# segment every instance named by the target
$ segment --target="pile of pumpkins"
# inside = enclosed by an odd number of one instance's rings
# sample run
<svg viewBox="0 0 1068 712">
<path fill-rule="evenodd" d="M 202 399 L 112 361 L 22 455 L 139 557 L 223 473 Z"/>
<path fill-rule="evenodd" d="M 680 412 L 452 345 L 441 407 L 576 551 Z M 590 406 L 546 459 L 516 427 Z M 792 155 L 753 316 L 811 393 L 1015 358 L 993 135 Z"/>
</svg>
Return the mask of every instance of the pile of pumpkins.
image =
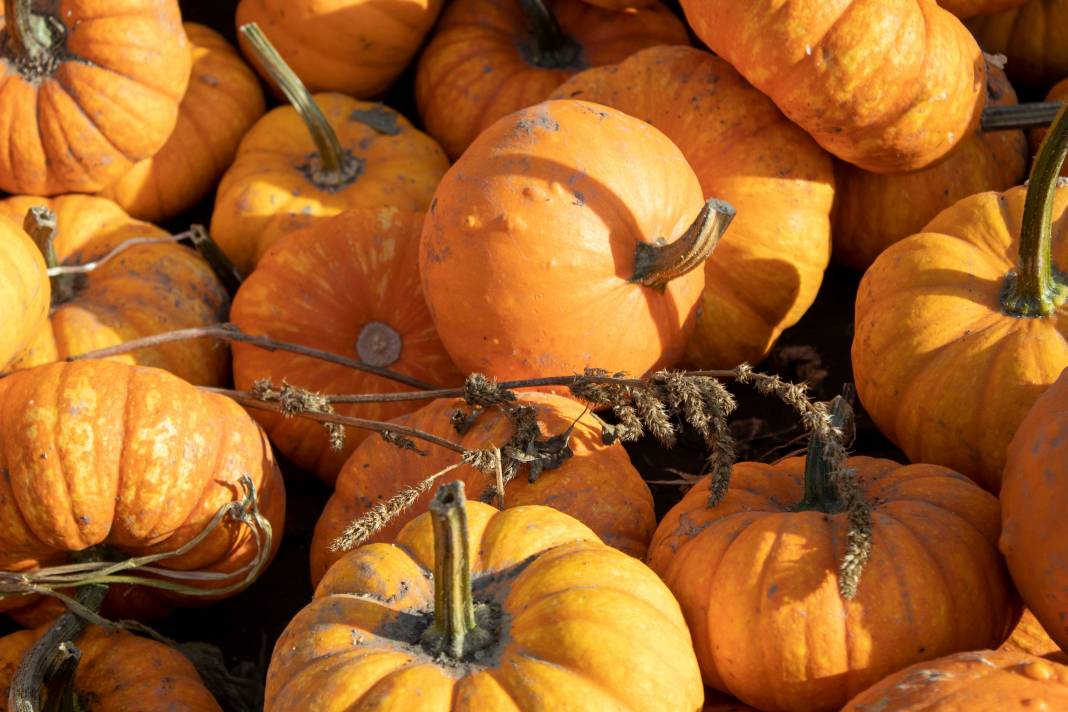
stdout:
<svg viewBox="0 0 1068 712">
<path fill-rule="evenodd" d="M 84 710 L 222 709 L 182 653 L 87 614 L 82 594 L 100 581 L 60 577 L 112 562 L 153 560 L 139 578 L 115 578 L 97 603 L 103 618 L 154 620 L 176 607 L 238 594 L 264 569 L 282 538 L 286 494 L 275 451 L 335 488 L 316 526 L 309 569 L 317 590 L 275 644 L 265 685 L 265 710 L 768 710 L 1068 709 L 1068 420 L 1068 188 L 1057 178 L 1068 149 L 1068 111 L 1047 131 L 982 131 L 983 108 L 1017 103 L 1011 81 L 1054 100 L 1068 96 L 1068 3 L 1063 0 L 684 0 L 673 9 L 651 0 L 241 0 L 236 7 L 239 49 L 209 27 L 183 22 L 178 0 L 5 1 L 0 62 L 0 285 L 0 609 L 27 628 L 0 640 L 0 710 L 27 693 L 15 670 L 66 615 L 94 621 L 72 641 L 82 656 L 67 685 L 30 692 L 55 710 L 75 696 Z M 461 386 L 467 373 L 510 382 L 603 369 L 639 376 L 674 367 L 713 371 L 761 361 L 813 303 L 831 258 L 861 270 L 852 357 L 859 403 L 913 464 L 859 456 L 847 460 L 868 504 L 871 553 L 855 591 L 843 596 L 838 564 L 854 526 L 818 447 L 775 463 L 737 462 L 728 493 L 713 506 L 705 477 L 658 523 L 648 485 L 584 403 L 550 388 L 520 391 L 545 437 L 567 432 L 571 458 L 536 477 L 509 480 L 502 510 L 477 500 L 494 478 L 443 448 L 409 449 L 346 425 L 343 441 L 316 421 L 237 403 L 224 389 L 286 383 L 320 394 L 385 394 Z M 457 431 L 464 399 L 335 404 L 334 414 L 404 425 L 478 450 L 507 442 L 514 421 L 492 406 Z M 242 332 L 359 360 L 366 369 L 204 334 L 102 358 L 74 358 L 141 338 L 230 322 Z M 213 195 L 210 237 L 244 280 L 232 295 L 212 263 L 160 227 Z M 361 547 L 343 553 L 331 545 L 350 523 L 438 471 L 449 471 Z M 414 62 L 414 118 L 374 101 Z"/>
</svg>

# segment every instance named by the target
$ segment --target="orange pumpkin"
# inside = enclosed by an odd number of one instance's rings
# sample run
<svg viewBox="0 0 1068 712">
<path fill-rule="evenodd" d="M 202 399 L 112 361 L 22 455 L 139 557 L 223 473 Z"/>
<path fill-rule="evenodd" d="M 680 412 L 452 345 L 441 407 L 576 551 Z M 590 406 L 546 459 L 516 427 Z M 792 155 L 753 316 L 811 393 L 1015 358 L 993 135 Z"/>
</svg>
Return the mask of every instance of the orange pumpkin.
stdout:
<svg viewBox="0 0 1068 712">
<path fill-rule="evenodd" d="M 980 15 L 987 15 L 1001 12 L 1024 4 L 1029 0 L 938 0 L 938 4 L 951 12 L 959 18 L 966 19 Z"/>
<path fill-rule="evenodd" d="M 917 664 L 893 674 L 849 702 L 841 712 L 869 712 L 876 710 L 899 712 L 920 712 L 928 710 L 966 710 L 970 712 L 1001 712 L 1005 710 L 1039 709 L 1051 710 L 1068 708 L 1068 667 L 1036 657 L 1020 653 L 987 650 L 961 653 L 934 661 Z"/>
<path fill-rule="evenodd" d="M 60 288 L 52 289 L 53 307 L 50 317 L 37 328 L 31 345 L 10 365 L 14 368 L 26 368 L 166 331 L 224 322 L 229 306 L 229 297 L 210 267 L 197 253 L 168 239 L 170 234 L 156 226 L 130 218 L 118 205 L 104 198 L 70 194 L 53 199 L 19 196 L 0 201 L 0 216 L 21 223 L 31 208 L 42 206 L 54 211 L 57 229 L 53 243 L 57 266 L 80 265 L 100 260 L 127 241 L 142 238 L 162 240 L 155 243 L 133 244 L 85 275 L 67 275 L 55 278 Z M 228 380 L 228 355 L 226 347 L 214 340 L 198 339 L 161 345 L 114 357 L 122 362 L 160 367 L 198 385 L 224 385 Z"/>
<path fill-rule="evenodd" d="M 423 214 L 384 209 L 353 209 L 288 236 L 271 249 L 238 291 L 230 319 L 244 331 L 347 356 L 440 386 L 455 386 L 463 381 L 441 344 L 423 299 L 418 274 L 418 244 Z M 284 382 L 317 392 L 338 393 L 395 392 L 413 387 L 375 375 L 284 351 L 270 351 L 243 344 L 234 344 L 234 378 L 237 388 L 248 389 L 261 378 L 280 386 Z M 277 448 L 303 469 L 315 471 L 323 480 L 333 484 L 339 470 L 368 431 L 347 427 L 343 448 L 331 450 L 328 434 L 320 423 L 300 418 L 286 418 L 273 412 L 251 409 Z M 336 406 L 337 413 L 384 421 L 419 408 L 421 401 Z"/>
<path fill-rule="evenodd" d="M 654 3 L 657 0 L 583 0 L 586 2 L 596 6 L 615 11 L 625 11 L 634 8 L 646 7 Z"/>
<path fill-rule="evenodd" d="M 509 115 L 484 131 L 440 182 L 423 227 L 420 266 L 425 297 L 444 345 L 460 370 L 509 379 L 574 373 L 591 366 L 640 374 L 678 362 L 692 331 L 704 282 L 703 263 L 734 211 L 711 200 L 703 210 L 700 182 L 678 148 L 656 128 L 612 108 L 581 101 L 552 100 Z"/>
<path fill-rule="evenodd" d="M 240 272 L 248 275 L 265 252 L 283 236 L 352 207 L 393 207 L 417 211 L 426 210 L 436 185 L 448 167 L 448 161 L 434 140 L 414 128 L 402 115 L 381 104 L 364 102 L 339 94 L 310 95 L 255 28 L 246 26 L 245 33 L 252 37 L 293 106 L 273 109 L 255 123 L 242 141 L 234 161 L 219 185 L 211 222 L 212 236 Z"/>
<path fill-rule="evenodd" d="M 677 604 L 661 581 L 641 562 L 601 543 L 588 527 L 549 506 L 523 506 L 502 511 L 478 502 L 464 503 L 463 483 L 455 482 L 440 489 L 429 512 L 407 524 L 393 544 L 372 544 L 354 551 L 331 568 L 311 603 L 296 615 L 277 642 L 267 675 L 265 711 L 386 709 L 403 710 L 483 710 L 642 709 L 651 712 L 700 709 L 703 692 L 688 633 Z"/>
<path fill-rule="evenodd" d="M 47 320 L 51 291 L 43 256 L 32 240 L 17 223 L 5 218 L 0 218 L 0 303 L 5 307 L 0 312 L 0 371 L 27 347 L 36 333 Z"/>
<path fill-rule="evenodd" d="M 1064 516 L 1065 490 L 1064 481 L 1068 475 L 1068 367 L 1059 378 L 1035 403 L 1019 427 L 1010 445 L 1001 489 L 1002 515 L 1002 535 L 1000 544 L 1015 582 L 1025 602 L 1055 642 L 1068 651 L 1068 534 Z"/>
<path fill-rule="evenodd" d="M 1068 664 L 1068 657 L 1052 639 L 1035 616 L 1029 609 L 1025 609 L 1019 622 L 1007 641 L 998 650 L 1023 653 L 1045 658 L 1061 664 Z"/>
<path fill-rule="evenodd" d="M 741 3 L 734 0 L 682 0 L 682 6 L 693 30 L 713 51 L 731 63 L 755 87 L 772 98 L 785 115 L 806 130 L 818 143 L 836 156 L 872 172 L 898 172 L 922 168 L 942 158 L 977 126 L 983 102 L 985 67 L 978 45 L 958 19 L 929 0 L 834 0 L 763 0 Z"/>
<path fill-rule="evenodd" d="M 1046 101 L 1068 101 L 1068 78 L 1065 78 L 1053 86 L 1048 93 L 1046 97 Z M 1032 153 L 1037 153 L 1047 132 L 1045 128 L 1033 129 L 1029 132 L 1029 140 Z M 1062 166 L 1061 175 L 1068 176 L 1068 165 Z"/>
<path fill-rule="evenodd" d="M 564 434 L 574 424 L 567 444 L 571 454 L 554 469 L 544 469 L 532 483 L 526 470 L 517 474 L 505 487 L 505 506 L 512 507 L 533 504 L 547 504 L 583 522 L 607 543 L 633 556 L 643 556 L 656 525 L 651 493 L 620 444 L 604 445 L 598 421 L 577 401 L 553 394 L 523 393 L 523 403 L 535 409 L 542 438 Z M 436 446 L 427 446 L 427 456 L 400 449 L 377 438 L 365 440 L 346 463 L 337 480 L 337 486 L 317 524 L 311 548 L 312 580 L 317 582 L 343 554 L 330 550 L 330 545 L 350 523 L 401 490 L 458 461 L 457 454 Z M 468 410 L 460 399 L 440 399 L 392 422 L 411 426 L 454 441 L 458 439 L 451 415 Z M 513 435 L 514 425 L 495 407 L 482 412 L 459 442 L 468 450 L 505 446 Z M 371 541 L 391 542 L 403 525 L 425 510 L 431 495 L 425 492 L 406 510 L 375 534 Z M 495 491 L 495 477 L 465 465 L 449 474 L 452 479 L 462 479 L 473 493 L 481 495 Z"/>
<path fill-rule="evenodd" d="M 5 0 L 1 19 L 5 41 L 0 78 L 0 147 L 0 191 L 47 195 L 76 191 L 97 192 L 122 175 L 136 162 L 154 155 L 166 142 L 176 123 L 180 103 L 190 76 L 191 54 L 181 23 L 178 0 L 142 0 L 42 3 L 32 0 Z"/>
<path fill-rule="evenodd" d="M 922 231 L 925 225 L 940 212 L 963 198 L 987 190 L 1004 191 L 1024 181 L 1031 156 L 1022 131 L 1003 131 L 987 132 L 977 129 L 945 158 L 932 166 L 914 172 L 898 174 L 871 173 L 844 162 L 836 162 L 836 198 L 834 216 L 834 255 L 837 260 L 859 270 L 865 270 L 883 250 L 904 238 Z M 1016 103 L 1016 95 L 1001 69 L 988 64 L 987 87 L 988 105 L 1008 105 Z"/>
<path fill-rule="evenodd" d="M 620 64 L 585 70 L 563 84 L 552 96 L 590 101 L 611 106 L 656 126 L 678 146 L 693 168 L 705 196 L 725 199 L 739 211 L 712 258 L 705 262 L 705 285 L 694 334 L 687 345 L 685 361 L 700 368 L 729 368 L 743 362 L 756 363 L 764 358 L 783 329 L 795 324 L 816 297 L 830 255 L 830 213 L 835 187 L 830 157 L 724 61 L 694 48 L 661 46 L 640 51 Z"/>
<path fill-rule="evenodd" d="M 271 40 L 281 55 L 312 92 L 335 91 L 359 97 L 372 97 L 384 91 L 401 73 L 418 50 L 441 10 L 443 0 L 247 0 L 239 0 L 236 12 L 237 26 L 255 21 Z M 255 56 L 249 45 L 242 37 L 242 48 L 248 56 Z"/>
<path fill-rule="evenodd" d="M 1068 0 L 1028 0 L 1023 5 L 997 14 L 971 19 L 967 25 L 986 52 L 1002 54 L 1007 57 L 1006 71 L 1010 79 L 1017 85 L 1044 89 L 1068 74 L 1068 45 L 1062 41 L 1060 33 L 1068 24 Z"/>
<path fill-rule="evenodd" d="M 640 49 L 661 44 L 688 44 L 688 36 L 682 23 L 665 7 L 655 0 L 626 12 L 616 12 L 578 0 L 456 0 L 449 5 L 418 65 L 415 83 L 416 102 L 427 131 L 438 140 L 452 159 L 458 158 L 478 135 L 504 116 L 547 99 L 557 86 L 583 68 L 619 62 Z"/>
<path fill-rule="evenodd" d="M 1062 275 L 1068 268 L 1068 220 L 1061 219 L 1068 207 L 1068 187 L 1058 187 L 1056 178 L 1068 146 L 1068 111 L 1062 112 L 1031 172 L 1030 189 L 1018 187 L 1003 193 L 986 192 L 963 199 L 937 216 L 919 233 L 891 246 L 875 261 L 862 280 L 857 296 L 852 361 L 858 395 L 878 428 L 914 461 L 933 462 L 961 471 L 994 493 L 999 489 L 1006 448 L 1031 405 L 1068 364 L 1068 283 Z"/>
<path fill-rule="evenodd" d="M 177 123 L 166 144 L 155 155 L 136 164 L 116 182 L 100 193 L 115 201 L 134 217 L 153 222 L 169 220 L 192 208 L 208 194 L 233 160 L 237 147 L 247 130 L 265 111 L 264 97 L 257 77 L 223 37 L 208 27 L 194 23 L 185 23 L 185 30 L 193 50 L 193 68 L 191 80 L 181 103 Z"/>
</svg>

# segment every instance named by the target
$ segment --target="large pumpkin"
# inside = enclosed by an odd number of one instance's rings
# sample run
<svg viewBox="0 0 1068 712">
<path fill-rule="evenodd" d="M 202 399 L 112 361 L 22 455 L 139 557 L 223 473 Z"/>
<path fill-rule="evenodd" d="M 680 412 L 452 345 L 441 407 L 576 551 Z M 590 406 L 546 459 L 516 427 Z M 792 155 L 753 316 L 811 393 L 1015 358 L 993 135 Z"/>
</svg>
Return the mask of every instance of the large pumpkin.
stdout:
<svg viewBox="0 0 1068 712">
<path fill-rule="evenodd" d="M 31 238 L 20 226 L 22 221 L 16 222 L 3 217 L 0 221 L 0 302 L 4 307 L 0 312 L 0 371 L 26 348 L 47 319 L 51 293 L 44 257 Z"/>
<path fill-rule="evenodd" d="M 135 163 L 156 153 L 166 142 L 176 123 L 180 103 L 190 76 L 191 56 L 176 0 L 127 0 L 123 2 L 39 2 L 35 0 L 5 0 L 2 22 L 5 41 L 0 76 L 0 118 L 0 189 L 7 192 L 48 195 L 74 191 L 97 192 L 119 177 Z"/>
<path fill-rule="evenodd" d="M 265 111 L 264 99 L 258 78 L 223 37 L 208 27 L 194 23 L 185 23 L 185 31 L 193 48 L 193 69 L 191 79 L 180 106 L 177 123 L 166 144 L 155 155 L 136 164 L 116 182 L 106 188 L 101 194 L 114 200 L 134 217 L 153 222 L 169 220 L 192 208 L 209 193 L 233 160 L 237 147 L 247 130 Z"/>
<path fill-rule="evenodd" d="M 617 65 L 589 69 L 568 80 L 553 94 L 554 98 L 573 98 L 608 105 L 654 125 L 676 144 L 693 167 L 705 196 L 725 199 L 739 212 L 716 249 L 715 257 L 705 262 L 705 284 L 695 331 L 686 350 L 685 362 L 704 368 L 729 368 L 743 362 L 756 363 L 763 359 L 782 330 L 796 323 L 815 298 L 829 257 L 830 237 L 829 215 L 834 194 L 834 181 L 830 157 L 728 64 L 704 51 L 680 46 L 645 49 Z"/>
<path fill-rule="evenodd" d="M 615 12 L 577 0 L 454 0 L 447 9 L 418 65 L 415 88 L 417 106 L 428 132 L 438 140 L 452 159 L 457 159 L 482 131 L 507 114 L 547 99 L 553 90 L 570 76 L 586 67 L 617 63 L 638 50 L 655 45 L 689 43 L 684 25 L 665 7 L 655 0 L 625 12 Z"/>
<path fill-rule="evenodd" d="M 1003 54 L 1007 57 L 1006 72 L 1014 84 L 1043 89 L 1068 75 L 1068 44 L 1062 41 L 1061 35 L 1068 22 L 1068 0 L 1029 0 L 1020 6 L 997 14 L 972 19 L 967 24 L 986 52 Z"/>
<path fill-rule="evenodd" d="M 550 507 L 526 506 L 501 511 L 476 501 L 465 504 L 462 482 L 441 488 L 428 513 L 407 524 L 393 544 L 371 544 L 355 551 L 334 565 L 317 589 L 314 600 L 294 617 L 276 644 L 268 672 L 265 712 L 303 709 L 327 711 L 389 709 L 428 712 L 511 710 L 518 712 L 571 709 L 675 711 L 700 709 L 703 692 L 688 633 L 676 602 L 661 581 L 639 561 L 601 543 L 589 528 Z"/>
<path fill-rule="evenodd" d="M 441 10 L 443 0 L 270 0 L 240 0 L 235 14 L 238 26 L 254 21 L 261 27 L 286 61 L 312 92 L 335 91 L 363 98 L 379 95 L 397 78 L 418 50 Z M 249 44 L 242 38 L 242 47 L 246 54 L 253 55 Z"/>
<path fill-rule="evenodd" d="M 717 54 L 725 59 L 828 151 L 871 172 L 897 172 L 922 168 L 944 156 L 976 127 L 983 104 L 985 65 L 978 45 L 958 19 L 929 0 L 760 0 L 751 3 L 734 0 L 682 0 L 682 6 L 693 30 Z"/>
<path fill-rule="evenodd" d="M 933 165 L 917 171 L 899 174 L 871 173 L 845 162 L 836 161 L 836 198 L 834 216 L 834 255 L 837 260 L 859 270 L 865 270 L 882 251 L 894 243 L 919 232 L 938 213 L 964 198 L 986 190 L 1007 190 L 1025 180 L 1031 153 L 1022 132 L 1018 130 L 986 132 L 977 128 L 945 158 Z M 1008 105 L 1016 103 L 1016 95 L 1002 70 L 993 65 L 988 65 L 987 86 L 987 105 Z"/>
<path fill-rule="evenodd" d="M 33 342 L 10 366 L 25 368 L 172 330 L 202 326 L 225 320 L 230 298 L 209 265 L 197 253 L 170 240 L 167 231 L 130 217 L 116 204 L 102 197 L 70 195 L 51 199 L 22 196 L 0 200 L 0 216 L 21 223 L 31 208 L 42 206 L 54 212 L 57 228 L 53 245 L 58 266 L 78 265 L 100 260 L 127 241 L 139 238 L 157 239 L 161 242 L 130 245 L 86 275 L 68 275 L 55 278 L 60 289 L 52 289 L 53 307 L 49 319 L 36 329 Z M 228 380 L 228 353 L 225 346 L 212 339 L 197 339 L 161 345 L 114 357 L 121 361 L 162 368 L 198 385 L 224 385 Z"/>
<path fill-rule="evenodd" d="M 480 372 L 505 379 L 579 373 L 589 366 L 639 374 L 678 362 L 692 332 L 704 281 L 703 262 L 732 213 L 728 206 L 703 205 L 700 183 L 680 150 L 656 128 L 612 108 L 583 101 L 553 100 L 508 115 L 483 132 L 439 184 L 423 227 L 420 265 L 424 292 L 438 331 L 455 364 L 464 372 Z"/>
<path fill-rule="evenodd" d="M 602 442 L 600 424 L 578 401 L 552 394 L 522 393 L 522 403 L 535 409 L 541 438 L 559 436 L 573 427 L 567 445 L 570 454 L 554 469 L 544 469 L 532 483 L 525 467 L 505 487 L 505 507 L 533 504 L 547 504 L 585 523 L 605 542 L 633 556 L 643 556 L 656 525 L 651 493 L 620 444 L 606 445 Z M 312 580 L 317 582 L 342 555 L 329 547 L 350 523 L 401 490 L 458 461 L 456 453 L 428 444 L 425 457 L 375 438 L 365 440 L 344 465 L 334 492 L 317 523 L 311 549 Z M 495 407 L 481 412 L 461 440 L 452 422 L 452 414 L 469 410 L 460 399 L 440 399 L 393 421 L 459 442 L 468 450 L 506 446 L 514 433 L 513 423 Z M 430 495 L 425 492 L 370 540 L 391 542 L 404 524 L 426 510 Z M 495 492 L 495 476 L 465 465 L 449 474 L 450 479 L 462 479 L 476 497 Z"/>
<path fill-rule="evenodd" d="M 390 209 L 354 209 L 290 235 L 271 249 L 237 292 L 230 319 L 244 331 L 344 355 L 436 385 L 453 386 L 463 382 L 438 338 L 424 301 L 418 275 L 418 244 L 423 214 Z M 288 352 L 267 350 L 244 344 L 234 344 L 234 378 L 237 388 L 250 389 L 258 379 L 267 379 L 279 387 L 284 382 L 318 392 L 341 394 L 411 390 L 412 386 L 361 371 Z M 287 418 L 269 411 L 251 409 L 277 448 L 302 468 L 314 471 L 330 484 L 367 431 L 347 427 L 342 449 L 333 450 L 322 424 L 302 418 Z M 384 421 L 423 406 L 420 400 L 390 403 L 335 406 L 338 413 Z"/>
<path fill-rule="evenodd" d="M 1026 604 L 1056 643 L 1063 649 L 1068 650 L 1068 531 L 1064 516 L 1068 475 L 1068 367 L 1057 381 L 1036 401 L 1017 431 L 1009 449 L 1001 492 L 1002 510 L 1002 531 L 1001 546 L 1014 580 Z"/>
<path fill-rule="evenodd" d="M 939 463 L 968 475 L 992 492 L 998 492 L 1007 445 L 1032 404 L 1068 364 L 1068 284 L 1063 276 L 1068 267 L 1068 187 L 1057 187 L 1056 177 L 1068 145 L 1068 111 L 1064 111 L 1036 161 L 1028 188 L 1018 187 L 1003 193 L 987 192 L 968 197 L 942 212 L 919 233 L 889 247 L 873 264 L 861 282 L 857 296 L 852 360 L 858 395 L 877 426 L 914 461 Z"/>
<path fill-rule="evenodd" d="M 938 4 L 951 12 L 959 18 L 966 19 L 980 15 L 987 15 L 1001 12 L 1024 4 L 1029 0 L 938 0 Z"/>
</svg>

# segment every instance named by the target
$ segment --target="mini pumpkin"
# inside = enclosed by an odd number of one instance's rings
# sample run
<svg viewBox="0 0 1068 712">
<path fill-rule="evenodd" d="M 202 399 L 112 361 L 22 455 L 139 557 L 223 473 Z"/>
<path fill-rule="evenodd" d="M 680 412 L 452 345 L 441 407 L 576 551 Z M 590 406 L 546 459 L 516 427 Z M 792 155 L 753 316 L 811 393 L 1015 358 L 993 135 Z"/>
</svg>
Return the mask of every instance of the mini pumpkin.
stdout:
<svg viewBox="0 0 1068 712">
<path fill-rule="evenodd" d="M 4 307 L 0 314 L 0 371 L 24 350 L 47 320 L 51 294 L 46 265 L 42 254 L 28 234 L 15 222 L 5 217 L 0 219 L 0 302 Z"/>
<path fill-rule="evenodd" d="M 1023 653 L 1046 658 L 1054 662 L 1068 665 L 1068 657 L 1052 639 L 1032 612 L 1028 609 L 1024 609 L 1022 617 L 1007 641 L 998 650 Z"/>
<path fill-rule="evenodd" d="M 1046 102 L 1061 101 L 1068 101 L 1068 77 L 1055 84 L 1046 95 Z M 1043 128 L 1036 128 L 1029 131 L 1029 140 L 1032 153 L 1037 153 L 1046 134 L 1047 130 Z M 1062 166 L 1061 175 L 1068 176 L 1068 165 Z"/>
<path fill-rule="evenodd" d="M 974 39 L 957 18 L 930 0 L 838 0 L 763 0 L 741 3 L 734 0 L 682 0 L 682 6 L 695 33 L 717 54 L 732 64 L 755 87 L 770 97 L 786 116 L 806 130 L 822 146 L 839 158 L 874 172 L 898 172 L 923 168 L 943 157 L 977 126 L 984 100 L 985 62 Z"/>
<path fill-rule="evenodd" d="M 356 208 L 289 235 L 271 249 L 236 294 L 230 320 L 244 331 L 351 357 L 438 386 L 455 386 L 463 381 L 440 342 L 422 296 L 418 272 L 418 246 L 423 214 L 389 208 L 361 209 Z M 248 389 L 263 378 L 280 387 L 283 382 L 314 391 L 341 394 L 412 390 L 412 385 L 289 352 L 271 351 L 244 344 L 234 344 L 234 378 L 237 388 Z M 295 463 L 333 484 L 339 470 L 368 431 L 346 427 L 343 447 L 332 449 L 329 435 L 320 423 L 252 408 L 251 412 L 265 428 L 275 446 Z M 390 403 L 334 406 L 337 413 L 385 421 L 423 406 L 419 400 Z"/>
<path fill-rule="evenodd" d="M 420 114 L 429 133 L 437 139 L 452 159 L 458 158 L 478 135 L 503 116 L 547 99 L 557 86 L 581 69 L 619 62 L 640 49 L 661 44 L 689 44 L 685 26 L 665 7 L 655 0 L 621 13 L 576 0 L 456 0 L 450 4 L 420 60 L 416 74 L 415 95 Z"/>
<path fill-rule="evenodd" d="M 599 423 L 579 402 L 559 395 L 525 392 L 521 395 L 523 407 L 533 409 L 538 425 L 537 439 L 567 437 L 566 448 L 553 469 L 544 469 L 532 476 L 528 465 L 505 484 L 505 507 L 548 504 L 588 525 L 605 542 L 633 556 L 643 556 L 656 525 L 652 495 L 620 444 L 604 445 Z M 425 457 L 374 438 L 364 440 L 345 464 L 337 480 L 336 491 L 327 504 L 317 524 L 311 548 L 312 579 L 317 582 L 343 554 L 330 547 L 349 524 L 406 487 L 417 486 L 425 478 L 458 461 L 457 453 L 428 444 Z M 469 415 L 465 402 L 459 399 L 439 399 L 408 415 L 396 418 L 393 422 L 416 428 L 453 441 L 458 438 L 453 414 Z M 515 432 L 513 421 L 496 408 L 481 410 L 459 442 L 467 450 L 507 446 Z M 423 487 L 423 494 L 369 540 L 391 542 L 403 525 L 425 510 L 431 494 Z M 496 493 L 495 475 L 465 465 L 449 474 L 450 479 L 461 479 L 472 492 L 482 496 Z"/>
<path fill-rule="evenodd" d="M 265 111 L 263 92 L 256 76 L 227 41 L 212 29 L 196 23 L 186 23 L 184 27 L 193 51 L 192 76 L 180 105 L 177 123 L 166 144 L 155 155 L 136 164 L 117 181 L 100 193 L 115 201 L 134 217 L 153 222 L 169 220 L 192 208 L 209 193 L 233 160 L 237 147 L 247 130 Z"/>
<path fill-rule="evenodd" d="M 987 15 L 1002 12 L 1022 5 L 1029 0 L 938 0 L 938 4 L 951 12 L 959 18 L 966 19 L 980 15 Z"/>
<path fill-rule="evenodd" d="M 997 14 L 974 18 L 968 22 L 968 27 L 987 52 L 1001 54 L 1007 56 L 1006 71 L 1009 77 L 1016 85 L 1042 89 L 1068 75 L 1068 45 L 1061 41 L 1059 33 L 1068 23 L 1068 0 L 1028 0 L 1024 4 Z"/>
<path fill-rule="evenodd" d="M 443 343 L 459 368 L 508 380 L 582 372 L 588 366 L 640 374 L 678 362 L 693 329 L 704 280 L 703 263 L 732 217 L 734 208 L 714 200 L 704 203 L 698 179 L 680 150 L 659 130 L 614 108 L 582 101 L 551 100 L 506 116 L 482 133 L 440 182 L 423 226 L 420 265 L 424 294 Z"/>
<path fill-rule="evenodd" d="M 50 195 L 67 192 L 94 192 L 102 190 L 138 161 L 154 155 L 166 142 L 176 123 L 180 103 L 190 77 L 191 53 L 184 33 L 177 0 L 129 0 L 119 3 L 43 3 L 32 0 L 4 0 L 2 25 L 5 41 L 0 82 L 0 146 L 0 189 L 10 193 Z"/>
<path fill-rule="evenodd" d="M 458 481 L 440 489 L 428 511 L 401 530 L 394 544 L 372 544 L 354 551 L 331 568 L 311 603 L 296 615 L 277 642 L 268 672 L 265 711 L 276 712 L 301 708 L 323 710 L 418 709 L 423 711 L 597 709 L 661 711 L 698 710 L 704 696 L 687 629 L 676 603 L 663 583 L 641 562 L 601 543 L 592 531 L 573 518 L 545 506 L 523 506 L 502 511 L 478 502 L 464 503 L 464 486 Z"/>
</svg>

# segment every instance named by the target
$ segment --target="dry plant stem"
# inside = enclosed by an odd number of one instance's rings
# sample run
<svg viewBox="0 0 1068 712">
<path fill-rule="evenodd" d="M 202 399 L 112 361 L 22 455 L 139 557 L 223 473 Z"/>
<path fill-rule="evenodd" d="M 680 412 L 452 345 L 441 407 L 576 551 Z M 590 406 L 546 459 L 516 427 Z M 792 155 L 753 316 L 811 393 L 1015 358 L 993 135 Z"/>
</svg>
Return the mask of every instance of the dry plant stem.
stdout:
<svg viewBox="0 0 1068 712">
<path fill-rule="evenodd" d="M 165 237 L 135 237 L 125 240 L 99 259 L 78 265 L 60 265 L 48 268 L 48 276 L 53 277 L 64 275 L 77 275 L 88 274 L 101 267 L 124 252 L 138 245 L 151 244 L 176 243 L 189 236 L 188 232 Z"/>
<path fill-rule="evenodd" d="M 58 646 L 58 661 L 54 667 L 51 676 L 47 678 L 45 685 L 47 691 L 45 707 L 45 712 L 78 712 L 82 710 L 75 683 L 75 678 L 82 654 L 80 649 L 72 642 L 64 642 Z"/>
<path fill-rule="evenodd" d="M 494 448 L 495 462 L 496 487 L 497 491 L 498 509 L 502 510 L 506 508 L 505 499 L 505 483 L 502 463 L 501 452 L 499 448 Z"/>
<path fill-rule="evenodd" d="M 671 281 L 701 266 L 711 254 L 736 214 L 735 209 L 727 202 L 711 198 L 704 205 L 695 220 L 683 235 L 672 243 L 666 244 L 639 243 L 636 250 L 634 273 L 629 280 L 645 286 L 662 289 Z"/>
<path fill-rule="evenodd" d="M 57 220 L 53 211 L 43 206 L 34 206 L 28 210 L 23 222 L 23 229 L 33 240 L 44 258 L 47 268 L 52 269 L 60 266 L 55 252 L 54 243 L 57 231 Z M 76 291 L 75 281 L 73 277 L 66 275 L 50 273 L 51 299 L 53 305 L 63 303 L 73 297 Z"/>
<path fill-rule="evenodd" d="M 31 66 L 39 66 L 52 48 L 54 41 L 47 19 L 33 13 L 34 0 L 4 0 L 4 16 L 9 19 L 7 26 L 13 53 L 20 64 L 25 63 Z"/>
<path fill-rule="evenodd" d="M 1055 100 L 1054 102 L 1038 102 L 999 106 L 989 106 L 984 109 L 981 116 L 981 129 L 988 132 L 997 131 L 1027 129 L 1047 127 L 1053 122 L 1063 103 Z"/>
<path fill-rule="evenodd" d="M 229 295 L 233 298 L 243 281 L 243 277 L 231 261 L 217 244 L 203 225 L 193 224 L 189 231 L 189 237 L 194 247 L 209 265 L 221 282 Z"/>
</svg>

